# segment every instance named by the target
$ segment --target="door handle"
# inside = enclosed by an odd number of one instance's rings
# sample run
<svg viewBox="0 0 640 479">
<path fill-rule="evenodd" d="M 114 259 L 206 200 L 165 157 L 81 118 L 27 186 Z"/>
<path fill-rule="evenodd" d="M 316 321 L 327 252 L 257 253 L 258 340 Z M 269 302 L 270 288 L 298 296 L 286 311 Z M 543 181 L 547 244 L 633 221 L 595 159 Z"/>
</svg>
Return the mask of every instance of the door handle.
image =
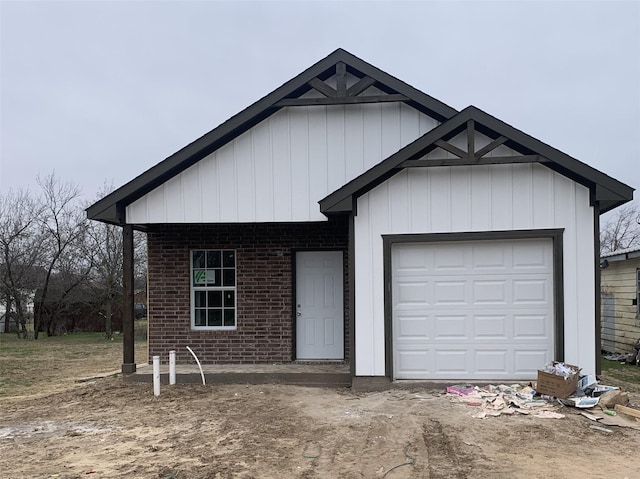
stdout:
<svg viewBox="0 0 640 479">
<path fill-rule="evenodd" d="M 297 316 L 301 316 L 303 314 L 299 311 L 297 311 Z"/>
</svg>

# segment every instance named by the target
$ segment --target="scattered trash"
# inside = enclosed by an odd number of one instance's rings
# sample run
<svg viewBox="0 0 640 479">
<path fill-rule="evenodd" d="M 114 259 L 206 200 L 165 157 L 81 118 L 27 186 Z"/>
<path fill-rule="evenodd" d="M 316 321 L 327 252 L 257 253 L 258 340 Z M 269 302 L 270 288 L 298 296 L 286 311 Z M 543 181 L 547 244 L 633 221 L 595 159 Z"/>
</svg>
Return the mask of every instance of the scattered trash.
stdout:
<svg viewBox="0 0 640 479">
<path fill-rule="evenodd" d="M 611 390 L 618 389 L 620 389 L 617 387 L 600 385 L 596 385 L 596 386 L 592 388 L 590 387 L 585 389 L 584 392 L 588 395 L 595 397 L 598 397 L 604 393 Z"/>
<path fill-rule="evenodd" d="M 461 385 L 454 385 L 446 387 L 446 393 L 455 394 L 461 396 L 465 396 L 473 393 L 475 390 L 474 386 L 469 384 L 463 384 L 465 385 L 459 384 Z"/>
<path fill-rule="evenodd" d="M 626 406 L 629 401 L 628 394 L 618 389 L 613 389 L 603 393 L 598 397 L 600 406 L 604 409 L 608 409 L 613 408 L 617 405 L 621 405 Z"/>
<path fill-rule="evenodd" d="M 566 406 L 578 409 L 592 409 L 589 413 L 581 411 L 581 415 L 590 420 L 604 425 L 626 427 L 640 430 L 640 409 L 628 407 L 629 401 L 628 394 L 617 387 L 598 384 L 597 379 L 594 375 L 580 375 L 581 367 L 554 361 L 538 371 L 538 381 L 523 385 L 519 384 L 505 385 L 489 385 L 481 387 L 468 384 L 457 384 L 446 387 L 444 392 L 451 400 L 463 403 L 471 407 L 479 408 L 471 417 L 480 419 L 505 415 L 527 415 L 538 418 L 560 419 L 566 417 L 558 409 Z M 597 426 L 590 427 L 605 432 L 613 431 Z"/>
<path fill-rule="evenodd" d="M 536 391 L 529 385 L 512 384 L 514 385 L 490 385 L 483 387 L 465 385 L 461 388 L 460 385 L 452 386 L 446 388 L 447 393 L 452 399 L 466 404 L 473 407 L 479 407 L 480 411 L 474 413 L 471 417 L 478 418 L 495 417 L 503 415 L 510 415 L 517 414 L 548 418 L 559 418 L 564 416 L 554 412 L 556 405 L 536 396 Z"/>
<path fill-rule="evenodd" d="M 632 353 L 612 353 L 604 356 L 605 359 L 615 361 L 632 364 L 634 363 L 636 358 L 636 354 Z"/>
<path fill-rule="evenodd" d="M 321 457 L 321 446 L 319 442 L 310 440 L 306 442 L 305 447 L 303 453 L 303 458 L 313 459 Z"/>
<path fill-rule="evenodd" d="M 575 392 L 578 386 L 579 373 L 581 369 L 577 366 L 555 361 L 546 365 L 543 370 L 538 370 L 537 384 L 536 391 L 541 394 L 561 398 L 567 398 Z"/>
<path fill-rule="evenodd" d="M 627 407 L 623 405 L 619 404 L 615 405 L 615 411 L 635 418 L 640 420 L 640 410 Z"/>
<path fill-rule="evenodd" d="M 599 426 L 591 425 L 590 428 L 596 430 L 608 433 L 614 432 L 610 429 L 604 428 Z"/>
<path fill-rule="evenodd" d="M 536 412 L 532 415 L 537 418 L 554 419 L 561 419 L 565 417 L 565 415 L 553 411 L 547 410 L 542 410 L 540 411 Z"/>
<path fill-rule="evenodd" d="M 577 384 L 577 389 L 579 390 L 583 390 L 583 391 L 593 387 L 598 384 L 597 383 L 597 379 L 595 375 L 586 375 L 579 379 L 579 380 Z"/>
<path fill-rule="evenodd" d="M 599 398 L 597 398 L 582 396 L 584 397 L 569 397 L 565 399 L 560 400 L 562 404 L 573 407 L 580 408 L 591 408 L 597 405 L 599 401 Z"/>
<path fill-rule="evenodd" d="M 601 419 L 601 418 L 583 411 L 584 412 L 580 412 L 580 414 L 589 419 L 596 422 Z"/>
</svg>

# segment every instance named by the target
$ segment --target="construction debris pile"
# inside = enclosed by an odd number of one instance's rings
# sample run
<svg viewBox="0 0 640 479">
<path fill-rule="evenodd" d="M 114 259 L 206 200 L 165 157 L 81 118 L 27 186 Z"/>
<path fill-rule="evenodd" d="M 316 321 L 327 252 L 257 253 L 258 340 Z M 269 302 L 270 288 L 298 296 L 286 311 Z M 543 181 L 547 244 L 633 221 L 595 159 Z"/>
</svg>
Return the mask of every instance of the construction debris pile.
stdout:
<svg viewBox="0 0 640 479">
<path fill-rule="evenodd" d="M 490 385 L 482 387 L 469 385 L 454 385 L 446 388 L 446 393 L 454 397 L 459 401 L 465 403 L 469 406 L 476 406 L 479 410 L 471 417 L 478 418 L 484 418 L 488 416 L 494 416 L 520 414 L 543 418 L 563 418 L 564 415 L 556 412 L 559 405 L 536 396 L 536 392 L 530 385 L 524 386 L 517 384 L 511 385 Z"/>
<path fill-rule="evenodd" d="M 580 376 L 580 367 L 554 361 L 538 372 L 538 380 L 525 384 L 475 386 L 470 384 L 459 384 L 448 386 L 445 392 L 453 401 L 460 402 L 477 409 L 471 416 L 479 419 L 504 415 L 525 415 L 540 418 L 562 419 L 571 407 L 576 414 L 579 410 L 584 417 L 604 425 L 629 427 L 640 430 L 640 409 L 630 407 L 628 394 L 616 387 L 598 384 L 594 375 Z"/>
</svg>

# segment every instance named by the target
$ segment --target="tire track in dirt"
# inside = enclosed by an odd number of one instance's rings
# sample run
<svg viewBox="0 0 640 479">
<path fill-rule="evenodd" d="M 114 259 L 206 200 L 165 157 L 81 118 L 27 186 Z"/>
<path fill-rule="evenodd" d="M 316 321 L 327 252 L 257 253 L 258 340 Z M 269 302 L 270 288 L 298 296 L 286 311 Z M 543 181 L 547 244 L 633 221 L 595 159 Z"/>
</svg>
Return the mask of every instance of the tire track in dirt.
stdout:
<svg viewBox="0 0 640 479">
<path fill-rule="evenodd" d="M 448 435 L 440 422 L 436 419 L 432 419 L 423 424 L 423 440 L 428 453 L 427 463 L 428 465 L 428 479 L 467 479 L 474 466 L 474 458 L 464 452 L 453 436 Z"/>
</svg>

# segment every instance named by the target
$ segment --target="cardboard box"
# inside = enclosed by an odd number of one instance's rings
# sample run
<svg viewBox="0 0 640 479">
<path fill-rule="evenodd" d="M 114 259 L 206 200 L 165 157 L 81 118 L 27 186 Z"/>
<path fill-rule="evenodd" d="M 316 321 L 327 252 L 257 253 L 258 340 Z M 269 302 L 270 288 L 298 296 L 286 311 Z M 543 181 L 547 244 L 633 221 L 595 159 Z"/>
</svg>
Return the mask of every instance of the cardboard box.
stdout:
<svg viewBox="0 0 640 479">
<path fill-rule="evenodd" d="M 579 377 L 580 368 L 569 364 L 564 364 L 575 372 L 572 376 L 566 378 L 562 376 L 557 375 L 538 370 L 537 386 L 536 390 L 539 394 L 553 396 L 557 398 L 566 398 L 574 393 L 577 388 L 577 385 Z"/>
</svg>

